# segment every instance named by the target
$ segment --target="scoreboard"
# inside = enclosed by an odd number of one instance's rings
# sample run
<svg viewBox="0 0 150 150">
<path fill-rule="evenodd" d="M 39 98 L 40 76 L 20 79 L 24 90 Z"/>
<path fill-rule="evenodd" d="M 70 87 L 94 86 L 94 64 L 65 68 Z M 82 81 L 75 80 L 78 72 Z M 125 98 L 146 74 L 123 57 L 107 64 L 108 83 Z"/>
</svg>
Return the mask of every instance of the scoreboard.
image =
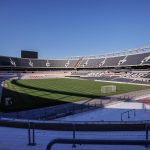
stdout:
<svg viewBox="0 0 150 150">
<path fill-rule="evenodd" d="M 33 58 L 38 59 L 38 52 L 33 51 L 21 50 L 21 58 Z"/>
</svg>

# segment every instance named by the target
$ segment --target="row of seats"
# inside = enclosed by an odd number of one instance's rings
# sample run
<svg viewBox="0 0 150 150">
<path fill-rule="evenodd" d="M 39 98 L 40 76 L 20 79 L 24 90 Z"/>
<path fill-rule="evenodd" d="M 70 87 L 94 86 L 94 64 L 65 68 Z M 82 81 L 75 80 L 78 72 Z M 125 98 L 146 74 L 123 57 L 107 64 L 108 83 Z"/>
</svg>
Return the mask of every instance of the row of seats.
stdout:
<svg viewBox="0 0 150 150">
<path fill-rule="evenodd" d="M 80 78 L 82 78 L 90 80 L 99 80 L 110 81 L 125 82 L 135 83 L 144 84 L 150 84 L 150 72 L 123 72 L 117 73 L 119 72 L 115 73 L 117 72 L 103 71 L 99 71 L 97 72 L 91 72 L 89 73 L 85 76 L 80 76 Z M 144 78 L 146 77 L 147 79 Z"/>
<path fill-rule="evenodd" d="M 93 68 L 110 67 L 125 66 L 150 65 L 150 52 L 144 52 L 146 53 L 141 53 L 129 55 L 119 56 L 111 57 L 95 58 L 97 59 L 91 58 L 83 58 L 85 57 L 79 59 L 61 60 L 49 60 L 31 59 L 25 59 L 12 57 L 8 57 L 0 56 L 0 67 L 20 67 L 33 68 L 31 67 L 38 68 Z"/>
<path fill-rule="evenodd" d="M 141 72 L 137 73 L 139 72 L 135 73 L 131 72 L 133 73 L 128 73 L 124 75 L 123 76 L 123 77 L 135 79 L 142 78 L 147 74 L 143 72 L 142 74 Z"/>
<path fill-rule="evenodd" d="M 150 80 L 150 73 L 149 73 L 145 75 L 144 78 L 149 78 Z"/>
<path fill-rule="evenodd" d="M 87 59 L 89 58 L 82 60 L 82 61 L 79 66 L 79 68 L 91 68 L 106 67 L 110 67 L 123 66 L 127 66 L 144 65 L 149 65 L 150 63 L 150 52 L 145 52 L 147 53 L 142 53 L 129 55 L 119 56 L 112 57 L 108 57 L 97 59 Z"/>
</svg>

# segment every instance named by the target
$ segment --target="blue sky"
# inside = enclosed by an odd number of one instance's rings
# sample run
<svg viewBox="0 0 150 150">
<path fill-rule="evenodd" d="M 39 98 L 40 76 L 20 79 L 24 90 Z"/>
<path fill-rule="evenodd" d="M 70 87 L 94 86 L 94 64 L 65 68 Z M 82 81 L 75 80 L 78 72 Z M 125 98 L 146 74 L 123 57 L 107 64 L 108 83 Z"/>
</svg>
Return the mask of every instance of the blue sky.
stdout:
<svg viewBox="0 0 150 150">
<path fill-rule="evenodd" d="M 20 49 L 29 50 L 34 50 L 39 52 L 39 58 L 63 58 L 66 56 L 91 55 L 99 54 L 141 47 L 150 45 L 150 0 L 0 0 L 0 55 L 15 56 L 20 57 Z"/>
</svg>

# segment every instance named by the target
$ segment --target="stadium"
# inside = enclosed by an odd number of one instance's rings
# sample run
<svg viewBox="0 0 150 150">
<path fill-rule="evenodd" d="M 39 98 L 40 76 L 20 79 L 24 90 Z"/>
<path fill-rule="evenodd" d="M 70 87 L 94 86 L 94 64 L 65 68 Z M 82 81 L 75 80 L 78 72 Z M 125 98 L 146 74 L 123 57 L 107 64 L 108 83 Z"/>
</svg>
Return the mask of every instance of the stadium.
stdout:
<svg viewBox="0 0 150 150">
<path fill-rule="evenodd" d="M 148 131 L 150 122 L 149 118 L 150 112 L 150 46 L 117 52 L 92 56 L 74 56 L 61 59 L 39 59 L 36 55 L 36 58 L 32 56 L 33 52 L 28 51 L 26 57 L 22 57 L 0 56 L 0 80 L 1 84 L 0 93 L 0 118 L 1 133 L 5 138 L 5 140 L 11 138 L 10 136 L 4 135 L 6 130 L 12 134 L 20 137 L 17 143 L 12 140 L 11 144 L 17 147 L 22 145 L 22 150 L 29 149 L 69 149 L 89 149 L 93 150 L 104 149 L 147 149 L 150 144 Z"/>
</svg>

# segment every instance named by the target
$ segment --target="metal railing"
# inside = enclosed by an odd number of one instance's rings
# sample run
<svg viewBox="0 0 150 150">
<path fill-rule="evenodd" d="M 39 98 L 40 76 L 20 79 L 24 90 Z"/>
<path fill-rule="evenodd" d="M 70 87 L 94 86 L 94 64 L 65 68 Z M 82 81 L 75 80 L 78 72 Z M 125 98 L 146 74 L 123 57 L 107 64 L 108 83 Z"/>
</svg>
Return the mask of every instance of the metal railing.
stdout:
<svg viewBox="0 0 150 150">
<path fill-rule="evenodd" d="M 121 113 L 121 121 L 123 121 L 123 117 L 126 113 L 129 119 L 130 117 L 131 119 L 131 115 L 130 112 L 133 112 L 134 118 L 136 115 L 136 110 L 134 109 L 132 109 Z"/>
<path fill-rule="evenodd" d="M 55 139 L 51 141 L 50 141 L 47 146 L 46 150 L 52 150 L 52 146 L 57 143 L 58 144 L 80 144 L 84 145 L 82 144 L 89 145 L 142 145 L 146 147 L 148 147 L 149 144 L 150 146 L 150 140 L 101 140 L 85 139 Z"/>
<path fill-rule="evenodd" d="M 58 144 L 73 144 L 72 147 L 76 148 L 76 144 L 79 144 L 82 145 L 80 144 L 84 145 L 82 144 L 89 145 L 145 145 L 143 146 L 148 147 L 150 145 L 149 134 L 149 124 L 146 124 L 145 129 L 145 140 L 114 140 L 106 139 L 108 140 L 104 139 L 106 140 L 98 139 L 76 139 L 76 126 L 77 125 L 73 124 L 73 135 L 72 139 L 55 139 L 49 142 L 47 146 L 46 150 L 51 150 L 53 145 L 57 143 Z"/>
<path fill-rule="evenodd" d="M 34 123 L 28 122 L 28 145 L 31 146 L 35 146 L 36 145 L 35 140 L 35 128 Z"/>
</svg>

